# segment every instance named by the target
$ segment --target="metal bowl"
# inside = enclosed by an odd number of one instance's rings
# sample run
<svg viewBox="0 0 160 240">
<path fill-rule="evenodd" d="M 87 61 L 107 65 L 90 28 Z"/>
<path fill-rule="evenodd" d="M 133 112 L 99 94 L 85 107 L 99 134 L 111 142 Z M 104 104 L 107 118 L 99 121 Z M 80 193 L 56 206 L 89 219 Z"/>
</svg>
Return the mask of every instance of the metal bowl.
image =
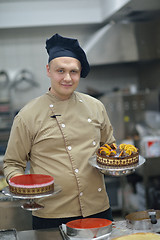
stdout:
<svg viewBox="0 0 160 240">
<path fill-rule="evenodd" d="M 83 219 L 80 219 L 68 222 L 66 225 L 66 232 L 69 237 L 79 238 L 86 239 L 90 239 L 97 238 L 105 236 L 109 236 L 112 230 L 112 221 L 106 219 L 94 218 L 87 218 Z"/>
<path fill-rule="evenodd" d="M 150 230 L 150 229 L 157 232 L 160 228 L 160 210 L 156 210 L 150 209 L 152 210 L 141 211 L 128 214 L 125 218 L 126 220 L 127 227 L 134 230 Z"/>
</svg>

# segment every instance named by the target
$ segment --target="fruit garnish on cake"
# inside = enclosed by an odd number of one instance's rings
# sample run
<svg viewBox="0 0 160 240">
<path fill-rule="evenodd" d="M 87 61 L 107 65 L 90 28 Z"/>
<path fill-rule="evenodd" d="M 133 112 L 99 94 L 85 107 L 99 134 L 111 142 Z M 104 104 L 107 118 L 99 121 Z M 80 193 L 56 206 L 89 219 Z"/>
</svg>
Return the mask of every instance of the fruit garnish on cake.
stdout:
<svg viewBox="0 0 160 240">
<path fill-rule="evenodd" d="M 131 144 L 123 144 L 123 143 L 118 146 L 114 143 L 110 145 L 106 144 L 105 144 L 99 148 L 96 155 L 97 155 L 97 162 L 104 165 L 109 166 L 120 166 L 118 167 L 124 166 L 133 165 L 138 163 L 139 159 L 139 153 L 138 148 Z"/>
</svg>

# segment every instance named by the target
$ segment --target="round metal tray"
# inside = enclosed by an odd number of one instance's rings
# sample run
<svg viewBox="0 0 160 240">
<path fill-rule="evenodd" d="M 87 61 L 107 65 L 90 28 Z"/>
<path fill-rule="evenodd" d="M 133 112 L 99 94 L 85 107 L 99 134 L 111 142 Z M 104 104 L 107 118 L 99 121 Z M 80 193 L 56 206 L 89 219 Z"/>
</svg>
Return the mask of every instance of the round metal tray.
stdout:
<svg viewBox="0 0 160 240">
<path fill-rule="evenodd" d="M 128 166 L 120 167 L 113 167 L 107 166 L 97 163 L 96 159 L 96 155 L 92 156 L 89 160 L 89 164 L 94 167 L 100 170 L 103 174 L 117 177 L 131 174 L 139 167 L 143 165 L 145 163 L 145 159 L 141 156 L 139 156 L 139 162 L 137 164 Z"/>
<path fill-rule="evenodd" d="M 23 209 L 31 211 L 38 210 L 42 208 L 44 208 L 44 206 L 39 204 L 35 202 L 35 199 L 47 197 L 55 195 L 59 193 L 62 189 L 59 185 L 54 184 L 54 190 L 46 193 L 43 193 L 35 195 L 27 195 L 29 194 L 22 195 L 18 194 L 20 195 L 15 194 L 11 192 L 10 193 L 9 186 L 5 187 L 2 191 L 2 192 L 4 195 L 15 199 L 26 200 L 21 206 Z"/>
</svg>

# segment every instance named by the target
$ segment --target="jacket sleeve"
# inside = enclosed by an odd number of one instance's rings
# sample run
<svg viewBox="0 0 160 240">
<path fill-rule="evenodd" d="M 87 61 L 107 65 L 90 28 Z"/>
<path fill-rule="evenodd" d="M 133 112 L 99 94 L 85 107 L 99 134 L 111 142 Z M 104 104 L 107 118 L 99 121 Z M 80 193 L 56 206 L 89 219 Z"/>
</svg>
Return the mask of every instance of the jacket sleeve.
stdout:
<svg viewBox="0 0 160 240">
<path fill-rule="evenodd" d="M 14 120 L 10 134 L 10 138 L 9 139 L 8 144 L 4 158 L 4 163 L 3 167 L 5 176 L 7 181 L 13 176 L 16 174 L 24 174 L 26 166 L 26 164 L 29 159 L 29 155 L 31 147 L 32 140 L 30 132 L 23 120 L 19 115 L 17 115 Z"/>
</svg>

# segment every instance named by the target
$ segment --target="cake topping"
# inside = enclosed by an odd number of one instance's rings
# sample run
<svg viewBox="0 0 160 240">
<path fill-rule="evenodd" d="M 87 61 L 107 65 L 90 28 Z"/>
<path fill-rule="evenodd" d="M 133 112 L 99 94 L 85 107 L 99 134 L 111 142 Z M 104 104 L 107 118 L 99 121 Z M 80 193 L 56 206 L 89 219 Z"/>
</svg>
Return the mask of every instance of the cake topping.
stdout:
<svg viewBox="0 0 160 240">
<path fill-rule="evenodd" d="M 40 174 L 27 174 L 25 175 L 21 175 L 13 177 L 9 180 L 9 183 L 12 184 L 30 185 L 45 184 L 50 183 L 48 182 L 53 182 L 54 180 L 54 178 L 52 176 Z"/>
<path fill-rule="evenodd" d="M 110 154 L 110 150 L 109 149 L 105 147 L 101 147 L 100 150 L 101 155 L 102 154 L 109 155 Z"/>
<path fill-rule="evenodd" d="M 117 149 L 117 145 L 114 143 L 112 143 L 111 146 L 112 149 Z"/>
<path fill-rule="evenodd" d="M 98 228 L 105 227 L 112 224 L 112 221 L 108 220 L 109 219 L 93 218 L 86 218 L 84 219 L 80 219 L 71 221 L 66 224 L 67 226 L 67 227 L 79 229 L 85 229 Z"/>
<path fill-rule="evenodd" d="M 116 151 L 115 150 L 111 150 L 109 154 L 111 156 L 115 156 L 116 155 Z"/>
<path fill-rule="evenodd" d="M 114 166 L 118 167 L 132 165 L 137 164 L 139 160 L 139 154 L 138 150 L 134 145 L 130 144 L 121 144 L 118 146 L 114 143 L 110 145 L 106 144 L 105 144 L 101 147 L 98 149 L 96 159 L 98 163 L 103 165 L 110 166 Z"/>
<path fill-rule="evenodd" d="M 109 146 L 108 144 L 104 144 L 103 146 L 99 148 L 98 153 L 99 153 L 103 156 L 107 156 L 114 157 L 112 156 L 119 157 L 123 157 L 132 155 L 134 153 L 138 152 L 138 150 L 134 145 L 130 144 L 120 144 L 118 148 L 114 142 L 113 144 Z"/>
<path fill-rule="evenodd" d="M 125 152 L 122 150 L 119 155 L 120 158 L 123 154 Z"/>
<path fill-rule="evenodd" d="M 109 144 L 104 144 L 104 148 L 105 147 L 110 150 L 112 150 L 111 146 L 107 145 Z"/>
</svg>

